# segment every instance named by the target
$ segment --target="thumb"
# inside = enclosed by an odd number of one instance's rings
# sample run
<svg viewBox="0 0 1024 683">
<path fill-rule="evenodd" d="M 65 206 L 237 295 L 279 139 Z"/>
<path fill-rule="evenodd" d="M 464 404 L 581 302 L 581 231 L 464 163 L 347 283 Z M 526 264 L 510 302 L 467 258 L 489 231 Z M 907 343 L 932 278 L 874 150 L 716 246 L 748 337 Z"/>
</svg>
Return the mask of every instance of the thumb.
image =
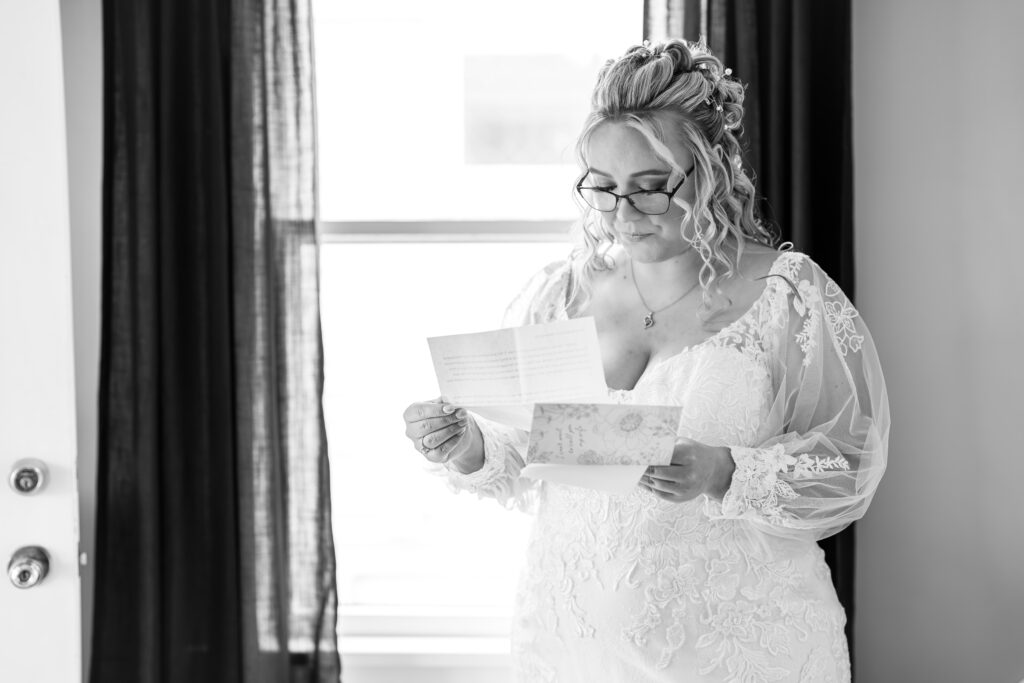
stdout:
<svg viewBox="0 0 1024 683">
<path fill-rule="evenodd" d="M 686 437 L 677 437 L 673 450 L 670 464 L 675 465 L 682 465 L 687 464 L 690 460 L 691 450 L 696 442 Z"/>
</svg>

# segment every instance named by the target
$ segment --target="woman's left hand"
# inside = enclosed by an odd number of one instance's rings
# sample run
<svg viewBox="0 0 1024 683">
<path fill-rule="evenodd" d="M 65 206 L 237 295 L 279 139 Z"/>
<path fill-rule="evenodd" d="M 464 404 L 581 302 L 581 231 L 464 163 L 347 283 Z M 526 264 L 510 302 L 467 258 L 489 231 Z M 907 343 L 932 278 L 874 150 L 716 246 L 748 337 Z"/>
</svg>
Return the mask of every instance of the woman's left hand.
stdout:
<svg viewBox="0 0 1024 683">
<path fill-rule="evenodd" d="M 720 501 L 730 486 L 735 466 L 729 448 L 710 446 L 681 436 L 676 441 L 670 466 L 649 466 L 639 484 L 662 499 L 672 502 L 686 502 L 704 493 Z"/>
</svg>

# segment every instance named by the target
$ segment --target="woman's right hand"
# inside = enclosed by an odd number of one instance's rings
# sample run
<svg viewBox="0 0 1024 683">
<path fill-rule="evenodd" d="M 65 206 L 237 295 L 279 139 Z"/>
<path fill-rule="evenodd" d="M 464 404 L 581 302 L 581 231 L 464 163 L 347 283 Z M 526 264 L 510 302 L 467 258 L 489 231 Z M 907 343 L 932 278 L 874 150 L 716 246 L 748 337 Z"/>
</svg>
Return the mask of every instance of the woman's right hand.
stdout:
<svg viewBox="0 0 1024 683">
<path fill-rule="evenodd" d="M 441 398 L 429 401 L 412 403 L 404 410 L 403 417 L 406 423 L 406 436 L 412 441 L 415 448 L 423 454 L 426 459 L 432 462 L 445 463 L 452 459 L 462 461 L 479 459 L 482 466 L 482 438 L 477 427 L 465 409 L 446 402 Z M 475 451 L 480 451 L 479 458 L 473 457 Z"/>
</svg>

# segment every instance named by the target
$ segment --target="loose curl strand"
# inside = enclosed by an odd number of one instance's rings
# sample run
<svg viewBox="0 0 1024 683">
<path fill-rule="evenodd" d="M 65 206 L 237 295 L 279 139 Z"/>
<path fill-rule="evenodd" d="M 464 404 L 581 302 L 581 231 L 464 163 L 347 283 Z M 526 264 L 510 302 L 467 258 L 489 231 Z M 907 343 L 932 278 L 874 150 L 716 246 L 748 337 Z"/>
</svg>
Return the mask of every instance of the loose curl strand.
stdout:
<svg viewBox="0 0 1024 683">
<path fill-rule="evenodd" d="M 777 228 L 760 219 L 754 183 L 742 165 L 741 146 L 744 88 L 702 42 L 692 43 L 677 39 L 661 43 L 631 46 L 622 57 L 605 61 L 592 94 L 591 109 L 576 143 L 576 156 L 584 177 L 587 172 L 586 149 L 593 132 L 604 123 L 619 122 L 640 132 L 655 151 L 676 173 L 684 172 L 666 143 L 673 139 L 682 142 L 693 155 L 695 196 L 692 206 L 677 196 L 672 200 L 687 210 L 679 228 L 699 254 L 703 262 L 699 274 L 703 302 L 697 314 L 703 325 L 713 316 L 712 291 L 722 295 L 720 279 L 734 275 L 736 267 L 724 248 L 731 240 L 736 246 L 737 263 L 742 256 L 745 237 L 775 249 L 780 238 Z M 604 226 L 598 213 L 573 194 L 583 214 L 572 230 L 576 244 L 571 261 L 574 286 L 568 300 L 577 303 L 589 297 L 594 273 L 614 267 L 607 254 L 617 239 Z"/>
</svg>

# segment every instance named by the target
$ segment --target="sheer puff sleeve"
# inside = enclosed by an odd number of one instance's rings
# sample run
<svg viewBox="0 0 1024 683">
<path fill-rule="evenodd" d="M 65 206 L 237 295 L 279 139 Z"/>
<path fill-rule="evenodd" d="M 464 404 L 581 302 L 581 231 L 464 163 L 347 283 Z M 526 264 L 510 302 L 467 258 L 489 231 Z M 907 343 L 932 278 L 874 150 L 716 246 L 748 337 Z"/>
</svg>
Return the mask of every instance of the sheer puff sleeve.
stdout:
<svg viewBox="0 0 1024 683">
<path fill-rule="evenodd" d="M 886 467 L 890 418 L 887 394 L 876 350 L 866 325 L 843 292 L 818 265 L 802 254 L 768 287 L 772 287 L 770 326 L 763 333 L 763 346 L 770 365 L 774 395 L 755 447 L 730 446 L 736 470 L 721 503 L 708 499 L 706 511 L 710 517 L 747 520 L 766 533 L 787 538 L 818 540 L 833 535 L 864 515 Z"/>
<path fill-rule="evenodd" d="M 440 465 L 428 463 L 428 470 L 446 478 L 449 490 L 474 492 L 479 498 L 490 498 L 509 509 L 516 508 L 529 513 L 535 513 L 539 492 L 535 480 L 519 476 L 524 464 L 529 438 L 528 431 L 501 424 L 472 413 L 472 417 L 480 429 L 484 443 L 484 466 L 475 472 L 463 475 L 450 464 Z M 568 285 L 569 263 L 564 260 L 550 263 L 533 275 L 506 308 L 502 321 L 502 328 L 549 322 L 565 318 L 565 297 Z"/>
</svg>

